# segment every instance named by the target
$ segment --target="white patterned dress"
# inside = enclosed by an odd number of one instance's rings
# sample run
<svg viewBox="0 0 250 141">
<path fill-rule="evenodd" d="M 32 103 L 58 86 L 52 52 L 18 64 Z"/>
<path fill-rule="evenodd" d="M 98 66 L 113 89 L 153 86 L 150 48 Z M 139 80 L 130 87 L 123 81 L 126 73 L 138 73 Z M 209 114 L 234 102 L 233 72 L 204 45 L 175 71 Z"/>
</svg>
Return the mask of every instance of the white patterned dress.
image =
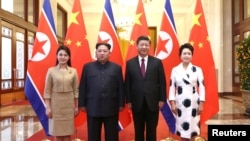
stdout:
<svg viewBox="0 0 250 141">
<path fill-rule="evenodd" d="M 178 114 L 176 117 L 176 134 L 183 138 L 187 138 L 189 139 L 192 137 L 200 134 L 200 115 L 198 115 L 198 108 L 200 101 L 205 101 L 205 93 L 204 80 L 203 73 L 201 68 L 193 65 L 190 63 L 185 71 L 181 62 L 180 64 L 172 69 L 171 76 L 171 80 L 169 92 L 169 99 L 170 101 L 174 101 L 176 102 L 176 106 L 178 110 Z"/>
</svg>

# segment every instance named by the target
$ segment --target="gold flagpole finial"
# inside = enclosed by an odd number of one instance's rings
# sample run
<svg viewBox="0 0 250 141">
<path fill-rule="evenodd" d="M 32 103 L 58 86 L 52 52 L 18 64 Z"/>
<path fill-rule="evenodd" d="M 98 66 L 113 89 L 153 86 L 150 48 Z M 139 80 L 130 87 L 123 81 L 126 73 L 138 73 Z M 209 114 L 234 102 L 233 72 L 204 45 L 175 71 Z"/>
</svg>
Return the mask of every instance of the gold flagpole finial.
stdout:
<svg viewBox="0 0 250 141">
<path fill-rule="evenodd" d="M 174 138 L 170 137 L 168 137 L 163 141 L 175 141 Z"/>
<path fill-rule="evenodd" d="M 78 138 L 77 137 L 77 128 L 75 128 L 75 132 L 74 139 L 71 141 L 85 141 Z"/>
<path fill-rule="evenodd" d="M 206 141 L 208 140 L 200 136 L 196 136 L 198 137 L 195 137 L 195 141 Z"/>
<path fill-rule="evenodd" d="M 44 133 L 44 139 L 41 141 L 51 141 L 47 138 L 49 137 L 45 134 L 47 133 Z"/>
</svg>

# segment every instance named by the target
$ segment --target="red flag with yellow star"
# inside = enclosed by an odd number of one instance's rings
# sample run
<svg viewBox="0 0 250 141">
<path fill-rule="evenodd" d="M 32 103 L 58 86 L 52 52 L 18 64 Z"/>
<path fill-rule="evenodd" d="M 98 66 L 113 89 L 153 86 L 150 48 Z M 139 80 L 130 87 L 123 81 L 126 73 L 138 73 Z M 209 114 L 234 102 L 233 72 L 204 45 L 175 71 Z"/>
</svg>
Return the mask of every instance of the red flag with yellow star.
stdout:
<svg viewBox="0 0 250 141">
<path fill-rule="evenodd" d="M 194 52 L 192 62 L 193 64 L 201 67 L 203 71 L 204 77 L 205 89 L 206 95 L 206 99 L 204 103 L 204 110 L 202 114 L 201 115 L 201 123 L 203 123 L 214 116 L 218 111 L 219 110 L 218 93 L 216 77 L 216 73 L 215 66 L 211 49 L 210 42 L 208 34 L 205 20 L 205 16 L 203 10 L 201 0 L 197 0 L 195 11 L 193 19 L 192 28 L 190 33 L 189 42 L 193 45 L 194 49 Z"/>
<path fill-rule="evenodd" d="M 72 67 L 76 68 L 77 70 L 78 76 L 80 81 L 81 76 L 82 68 L 85 63 L 92 61 L 91 55 L 89 47 L 89 44 L 87 39 L 87 35 L 84 22 L 82 11 L 81 7 L 80 0 L 75 0 L 73 5 L 72 12 L 70 18 L 69 25 L 66 36 L 64 44 L 70 48 L 71 52 L 71 61 Z M 79 126 L 85 122 L 86 120 L 86 114 L 82 112 L 81 111 L 75 119 L 75 126 Z"/>
<path fill-rule="evenodd" d="M 138 37 L 143 35 L 144 36 L 149 36 L 148 26 L 147 23 L 146 16 L 144 11 L 144 7 L 142 1 L 143 0 L 138 0 L 138 3 L 136 13 L 134 20 L 133 27 L 131 34 L 130 41 L 126 57 L 126 61 L 137 55 L 136 42 L 136 41 Z M 154 50 L 152 46 L 150 48 L 149 54 L 153 56 L 154 56 Z"/>
</svg>

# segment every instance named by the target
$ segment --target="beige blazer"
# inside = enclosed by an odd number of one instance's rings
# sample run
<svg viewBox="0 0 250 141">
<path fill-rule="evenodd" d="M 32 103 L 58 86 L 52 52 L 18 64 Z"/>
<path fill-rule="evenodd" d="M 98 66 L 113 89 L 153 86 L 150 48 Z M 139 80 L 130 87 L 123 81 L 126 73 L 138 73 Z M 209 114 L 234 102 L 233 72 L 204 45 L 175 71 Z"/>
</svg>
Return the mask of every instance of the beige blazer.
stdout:
<svg viewBox="0 0 250 141">
<path fill-rule="evenodd" d="M 74 96 L 74 98 L 78 98 L 79 94 L 78 89 L 78 78 L 76 69 L 68 66 L 66 71 L 60 71 L 59 66 L 55 66 L 48 69 L 45 82 L 44 97 L 45 98 L 49 99 L 51 98 L 51 94 L 55 92 L 73 92 Z"/>
</svg>

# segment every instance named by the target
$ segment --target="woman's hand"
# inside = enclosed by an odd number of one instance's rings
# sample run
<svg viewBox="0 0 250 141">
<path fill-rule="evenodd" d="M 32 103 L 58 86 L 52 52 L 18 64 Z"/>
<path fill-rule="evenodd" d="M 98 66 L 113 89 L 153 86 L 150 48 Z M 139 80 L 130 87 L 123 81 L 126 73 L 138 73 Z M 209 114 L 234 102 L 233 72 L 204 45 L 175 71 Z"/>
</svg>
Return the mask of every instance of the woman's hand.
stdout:
<svg viewBox="0 0 250 141">
<path fill-rule="evenodd" d="M 52 114 L 51 109 L 52 108 L 48 107 L 46 109 L 46 115 L 48 118 L 52 118 Z"/>
<path fill-rule="evenodd" d="M 203 111 L 203 102 L 200 102 L 198 109 L 198 114 L 200 115 Z"/>
<path fill-rule="evenodd" d="M 177 109 L 175 101 L 170 101 L 171 107 L 171 111 L 176 115 L 178 115 L 178 107 Z"/>
<path fill-rule="evenodd" d="M 74 116 L 77 116 L 79 112 L 78 107 L 75 107 L 74 112 Z"/>
<path fill-rule="evenodd" d="M 171 110 L 176 116 L 178 114 L 178 110 L 175 104 L 173 105 L 171 105 Z"/>
</svg>

